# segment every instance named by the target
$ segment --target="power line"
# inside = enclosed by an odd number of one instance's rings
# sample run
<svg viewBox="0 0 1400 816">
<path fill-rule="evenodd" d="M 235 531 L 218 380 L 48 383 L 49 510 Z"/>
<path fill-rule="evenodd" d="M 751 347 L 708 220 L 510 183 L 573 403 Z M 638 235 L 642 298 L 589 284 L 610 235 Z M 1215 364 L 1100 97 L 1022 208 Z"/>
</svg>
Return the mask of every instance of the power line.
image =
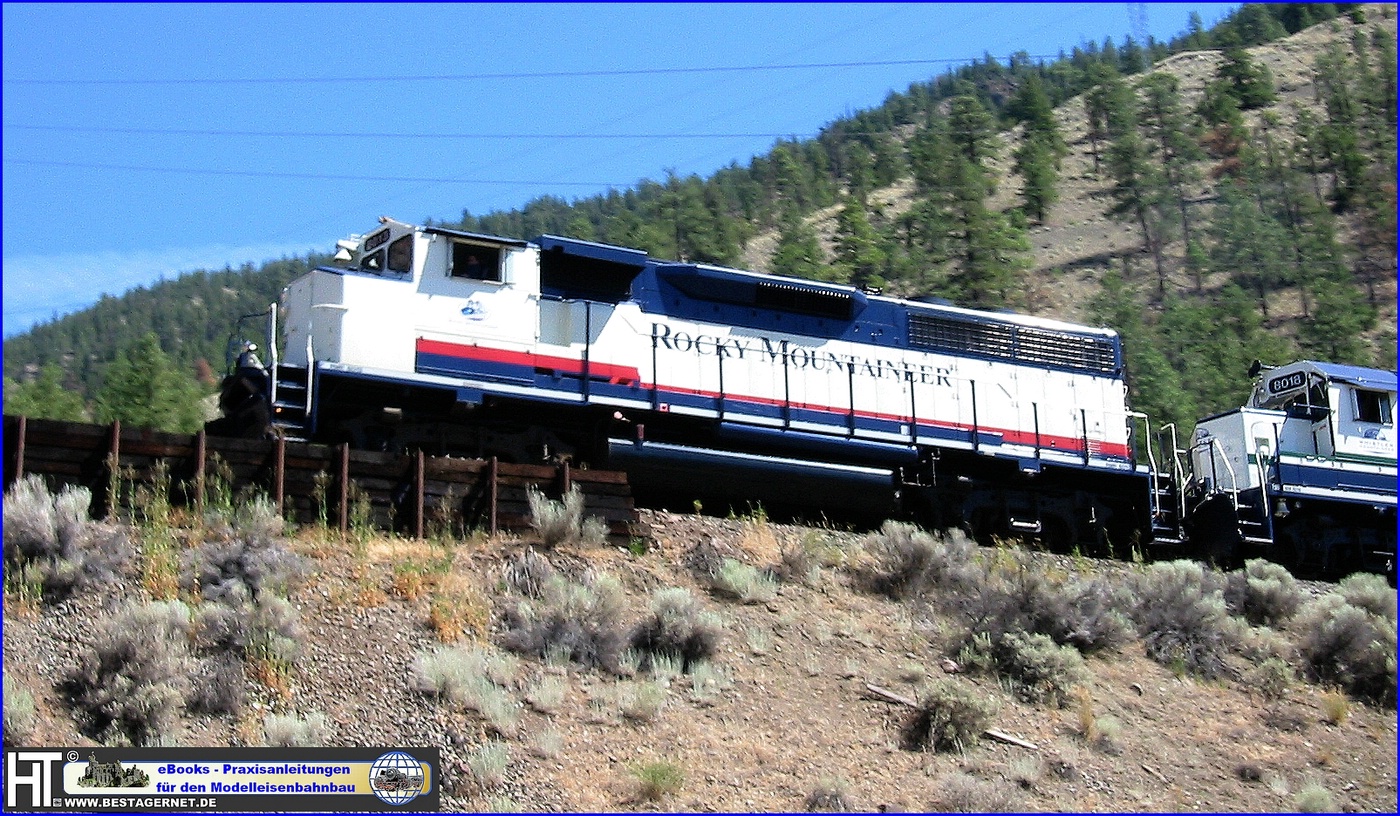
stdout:
<svg viewBox="0 0 1400 816">
<path fill-rule="evenodd" d="M 315 84 L 381 82 L 419 82 L 601 77 L 753 72 L 761 71 L 903 66 L 942 64 L 976 63 L 980 58 L 940 58 L 900 60 L 731 66 L 653 68 L 641 69 L 604 69 L 569 71 L 464 74 L 315 77 L 132 79 L 22 79 L 4 78 L 4 84 L 26 85 L 196 85 Z M 1031 59 L 1056 59 L 1059 55 L 1030 55 Z"/>
<path fill-rule="evenodd" d="M 273 178 L 284 178 L 353 181 L 373 181 L 415 183 L 442 183 L 496 185 L 545 185 L 598 188 L 626 187 L 635 182 L 625 183 L 594 181 L 547 181 L 475 179 L 428 177 L 372 176 L 261 171 L 226 170 L 202 168 L 178 168 L 109 164 L 53 161 L 13 159 L 5 159 L 4 164 L 63 167 L 84 169 L 112 170 L 181 174 Z"/>
<path fill-rule="evenodd" d="M 737 138 L 786 138 L 795 134 L 761 133 L 427 133 L 393 132 L 294 131 L 158 128 L 42 125 L 29 125 L 4 123 L 4 129 L 56 132 L 129 134 L 142 135 L 247 136 L 251 137 L 362 138 L 520 140 L 563 140 L 570 139 L 593 140 L 624 139 L 714 139 Z"/>
</svg>

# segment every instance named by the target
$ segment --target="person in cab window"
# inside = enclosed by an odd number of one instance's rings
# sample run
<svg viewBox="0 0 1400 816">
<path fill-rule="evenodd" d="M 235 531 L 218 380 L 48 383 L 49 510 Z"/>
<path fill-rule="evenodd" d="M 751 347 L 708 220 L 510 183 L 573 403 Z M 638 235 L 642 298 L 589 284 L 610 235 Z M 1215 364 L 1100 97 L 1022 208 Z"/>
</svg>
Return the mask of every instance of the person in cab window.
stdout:
<svg viewBox="0 0 1400 816">
<path fill-rule="evenodd" d="M 483 269 L 481 264 L 475 255 L 470 255 L 467 260 L 466 267 L 466 277 L 473 279 L 484 279 Z"/>
</svg>

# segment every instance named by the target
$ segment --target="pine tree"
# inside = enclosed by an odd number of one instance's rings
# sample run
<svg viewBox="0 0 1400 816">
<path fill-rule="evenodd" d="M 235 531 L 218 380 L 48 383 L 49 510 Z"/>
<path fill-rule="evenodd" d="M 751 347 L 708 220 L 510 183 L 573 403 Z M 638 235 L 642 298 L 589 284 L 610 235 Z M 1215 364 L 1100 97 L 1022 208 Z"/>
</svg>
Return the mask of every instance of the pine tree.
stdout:
<svg viewBox="0 0 1400 816">
<path fill-rule="evenodd" d="M 147 332 L 130 346 L 118 351 L 116 358 L 107 368 L 102 386 L 95 397 L 93 413 L 96 422 L 105 423 L 120 420 L 135 426 L 187 433 L 193 432 L 201 426 L 203 419 L 200 402 L 202 395 L 192 377 L 176 368 L 161 347 L 155 332 Z"/>
<path fill-rule="evenodd" d="M 1014 169 L 1023 178 L 1022 192 L 1024 211 L 1038 223 L 1045 223 L 1046 209 L 1058 199 L 1057 189 L 1058 173 L 1055 167 L 1053 148 L 1041 134 L 1028 132 L 1014 155 L 1015 162 Z"/>
<path fill-rule="evenodd" d="M 793 209 L 789 209 L 780 226 L 778 243 L 773 257 L 770 262 L 770 271 L 776 275 L 813 279 L 825 279 L 830 277 L 830 271 L 815 230 Z"/>
<path fill-rule="evenodd" d="M 87 419 L 85 406 L 82 397 L 74 390 L 63 386 L 63 370 L 56 363 L 49 363 L 42 367 L 37 378 L 31 382 L 23 383 L 9 377 L 4 377 L 4 410 L 7 415 L 80 422 Z"/>
<path fill-rule="evenodd" d="M 1172 196 L 1175 200 L 1180 218 L 1182 240 L 1189 245 L 1192 239 L 1187 187 L 1201 180 L 1195 164 L 1203 157 L 1198 135 L 1183 111 L 1178 79 L 1174 75 L 1154 72 L 1142 81 L 1143 96 L 1140 115 L 1148 139 L 1155 143 L 1157 156 Z"/>
<path fill-rule="evenodd" d="M 850 283 L 858 287 L 882 288 L 886 283 L 882 275 L 886 261 L 886 255 L 879 243 L 879 236 L 871 225 L 864 207 L 854 199 L 850 199 L 839 213 L 835 239 L 836 265 Z"/>
<path fill-rule="evenodd" d="M 1213 243 L 1210 253 L 1212 270 L 1225 273 L 1257 291 L 1260 312 L 1266 319 L 1269 315 L 1267 295 L 1290 281 L 1289 269 L 1291 265 L 1286 254 L 1289 241 L 1287 232 L 1276 220 L 1260 210 L 1257 197 L 1232 185 L 1225 185 L 1213 213 L 1209 230 Z"/>
</svg>

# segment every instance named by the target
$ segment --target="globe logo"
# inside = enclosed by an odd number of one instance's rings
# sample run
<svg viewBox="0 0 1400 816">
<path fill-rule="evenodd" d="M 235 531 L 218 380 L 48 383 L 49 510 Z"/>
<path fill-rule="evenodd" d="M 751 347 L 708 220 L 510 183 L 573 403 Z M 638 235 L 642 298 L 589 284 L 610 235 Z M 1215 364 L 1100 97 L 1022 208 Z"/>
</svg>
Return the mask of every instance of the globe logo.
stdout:
<svg viewBox="0 0 1400 816">
<path fill-rule="evenodd" d="M 393 805 L 402 805 L 411 801 L 421 793 L 424 781 L 421 763 L 409 754 L 399 751 L 393 751 L 380 756 L 371 764 L 370 775 L 370 785 L 373 792 L 381 801 Z"/>
</svg>

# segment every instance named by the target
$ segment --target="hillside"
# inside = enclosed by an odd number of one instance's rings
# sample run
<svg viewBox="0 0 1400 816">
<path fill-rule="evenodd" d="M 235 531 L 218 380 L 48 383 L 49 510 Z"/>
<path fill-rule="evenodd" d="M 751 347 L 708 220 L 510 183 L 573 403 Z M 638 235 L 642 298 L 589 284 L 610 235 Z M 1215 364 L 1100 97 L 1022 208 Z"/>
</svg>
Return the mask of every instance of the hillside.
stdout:
<svg viewBox="0 0 1400 816">
<path fill-rule="evenodd" d="M 895 295 L 944 297 L 962 305 L 1003 308 L 1115 328 L 1124 338 L 1133 407 L 1182 425 L 1237 404 L 1247 386 L 1241 373 L 1256 358 L 1275 363 L 1303 357 L 1394 368 L 1396 348 L 1394 5 L 1248 4 L 1212 30 L 1188 32 L 1168 43 L 1085 43 L 1049 64 L 987 59 L 891 94 L 882 106 L 834 120 L 811 140 L 783 140 L 744 166 L 733 164 L 704 179 L 674 177 L 571 202 L 546 197 L 512 211 L 470 215 L 441 225 L 522 238 L 549 232 L 645 249 L 652 254 L 882 287 Z M 183 376 L 210 384 L 223 367 L 226 341 L 238 316 L 265 308 L 287 281 L 318 259 L 308 257 L 224 272 L 203 272 L 113 298 L 5 342 L 6 398 L 27 387 L 43 396 L 42 366 L 54 364 L 53 380 L 87 400 L 87 417 L 117 354 L 151 330 Z M 1019 95 L 1038 82 L 1053 105 L 1049 119 L 1065 146 L 1042 218 L 1027 208 L 1025 173 L 1015 155 L 1025 146 L 1031 106 Z M 1172 76 L 1180 141 L 1172 145 L 1149 126 L 1148 83 Z M 1146 209 L 1133 217 L 1113 165 L 1115 144 L 1139 161 L 1137 184 L 1168 174 L 1174 186 L 1137 190 Z M 988 152 L 963 168 L 949 138 L 955 126 L 986 128 Z M 1090 128 L 1096 94 L 1108 99 L 1119 86 L 1129 89 L 1109 123 Z M 955 190 L 956 179 L 977 176 L 988 192 L 979 201 Z M 1132 134 L 1163 139 L 1128 150 Z M 841 215 L 854 200 L 860 216 L 843 226 Z M 1184 240 L 1189 223 L 1196 247 Z"/>
<path fill-rule="evenodd" d="M 445 810 L 622 811 L 940 810 L 1256 812 L 1331 809 L 1353 812 L 1396 811 L 1396 710 L 1379 707 L 1299 679 L 1266 681 L 1260 651 L 1289 656 L 1288 644 L 1306 641 L 1311 612 L 1236 639 L 1214 680 L 1149 660 L 1138 637 L 1091 654 L 1063 701 L 1030 702 L 1007 677 L 974 672 L 952 645 L 969 630 L 966 617 L 948 612 L 936 594 L 899 602 L 871 588 L 881 552 L 870 536 L 737 519 L 645 513 L 653 540 L 646 551 L 568 543 L 526 558 L 531 541 L 506 537 L 416 541 L 368 537 L 341 541 L 309 529 L 264 550 L 263 566 L 297 575 L 273 627 L 302 644 L 279 661 L 215 649 L 198 623 L 185 645 L 131 673 L 175 695 L 122 721 L 157 727 L 159 742 L 184 746 L 260 745 L 270 738 L 269 715 L 288 717 L 276 731 L 296 744 L 441 746 Z M 114 648 L 103 628 L 121 625 L 120 603 L 148 597 L 157 563 L 137 557 L 110 581 L 85 586 L 63 602 L 37 604 L 6 591 L 4 624 L 7 735 L 20 689 L 36 701 L 26 732 L 31 744 L 94 745 L 77 706 L 57 689 L 95 653 Z M 548 571 L 604 591 L 589 575 L 616 578 L 618 594 L 575 605 L 557 636 L 604 644 L 610 626 L 623 633 L 646 616 L 651 596 L 666 587 L 688 591 L 713 639 L 708 665 L 692 674 L 612 671 L 551 656 L 514 656 L 500 648 L 521 625 L 509 612 Z M 942 681 L 995 708 L 985 725 L 1034 747 L 982 738 L 947 752 L 908 750 L 900 734 L 910 712 L 867 693 L 867 683 L 920 699 Z M 1051 582 L 1097 579 L 1123 589 L 1148 569 L 1123 562 L 983 549 L 973 560 L 995 573 L 1020 559 Z M 442 700 L 420 690 L 415 663 L 446 642 L 487 651 L 478 686 L 450 688 Z M 713 587 L 703 568 L 723 557 L 759 567 L 787 564 L 789 577 L 747 603 Z M 199 542 L 222 540 L 216 524 L 203 534 L 180 534 L 178 564 L 207 557 Z M 222 603 L 207 596 L 194 607 L 196 622 L 215 621 Z M 647 763 L 664 763 L 681 778 L 653 770 L 649 795 L 639 781 Z M 1383 589 L 1375 603 L 1388 604 L 1393 653 L 1395 591 Z M 1297 591 L 1309 600 L 1338 587 L 1309 582 Z M 232 534 L 252 543 L 261 534 L 245 521 Z M 220 712 L 194 715 L 176 701 L 184 698 Z M 1049 680 L 1069 678 L 1067 663 L 1050 663 Z M 167 660 L 193 660 L 170 676 L 159 672 Z M 94 527 L 93 538 L 112 543 L 113 527 Z M 163 640 L 148 626 L 139 639 L 158 646 Z M 813 560 L 794 573 L 803 544 Z M 305 559 L 294 572 L 284 547 Z M 121 532 L 149 540 L 151 527 Z"/>
</svg>

